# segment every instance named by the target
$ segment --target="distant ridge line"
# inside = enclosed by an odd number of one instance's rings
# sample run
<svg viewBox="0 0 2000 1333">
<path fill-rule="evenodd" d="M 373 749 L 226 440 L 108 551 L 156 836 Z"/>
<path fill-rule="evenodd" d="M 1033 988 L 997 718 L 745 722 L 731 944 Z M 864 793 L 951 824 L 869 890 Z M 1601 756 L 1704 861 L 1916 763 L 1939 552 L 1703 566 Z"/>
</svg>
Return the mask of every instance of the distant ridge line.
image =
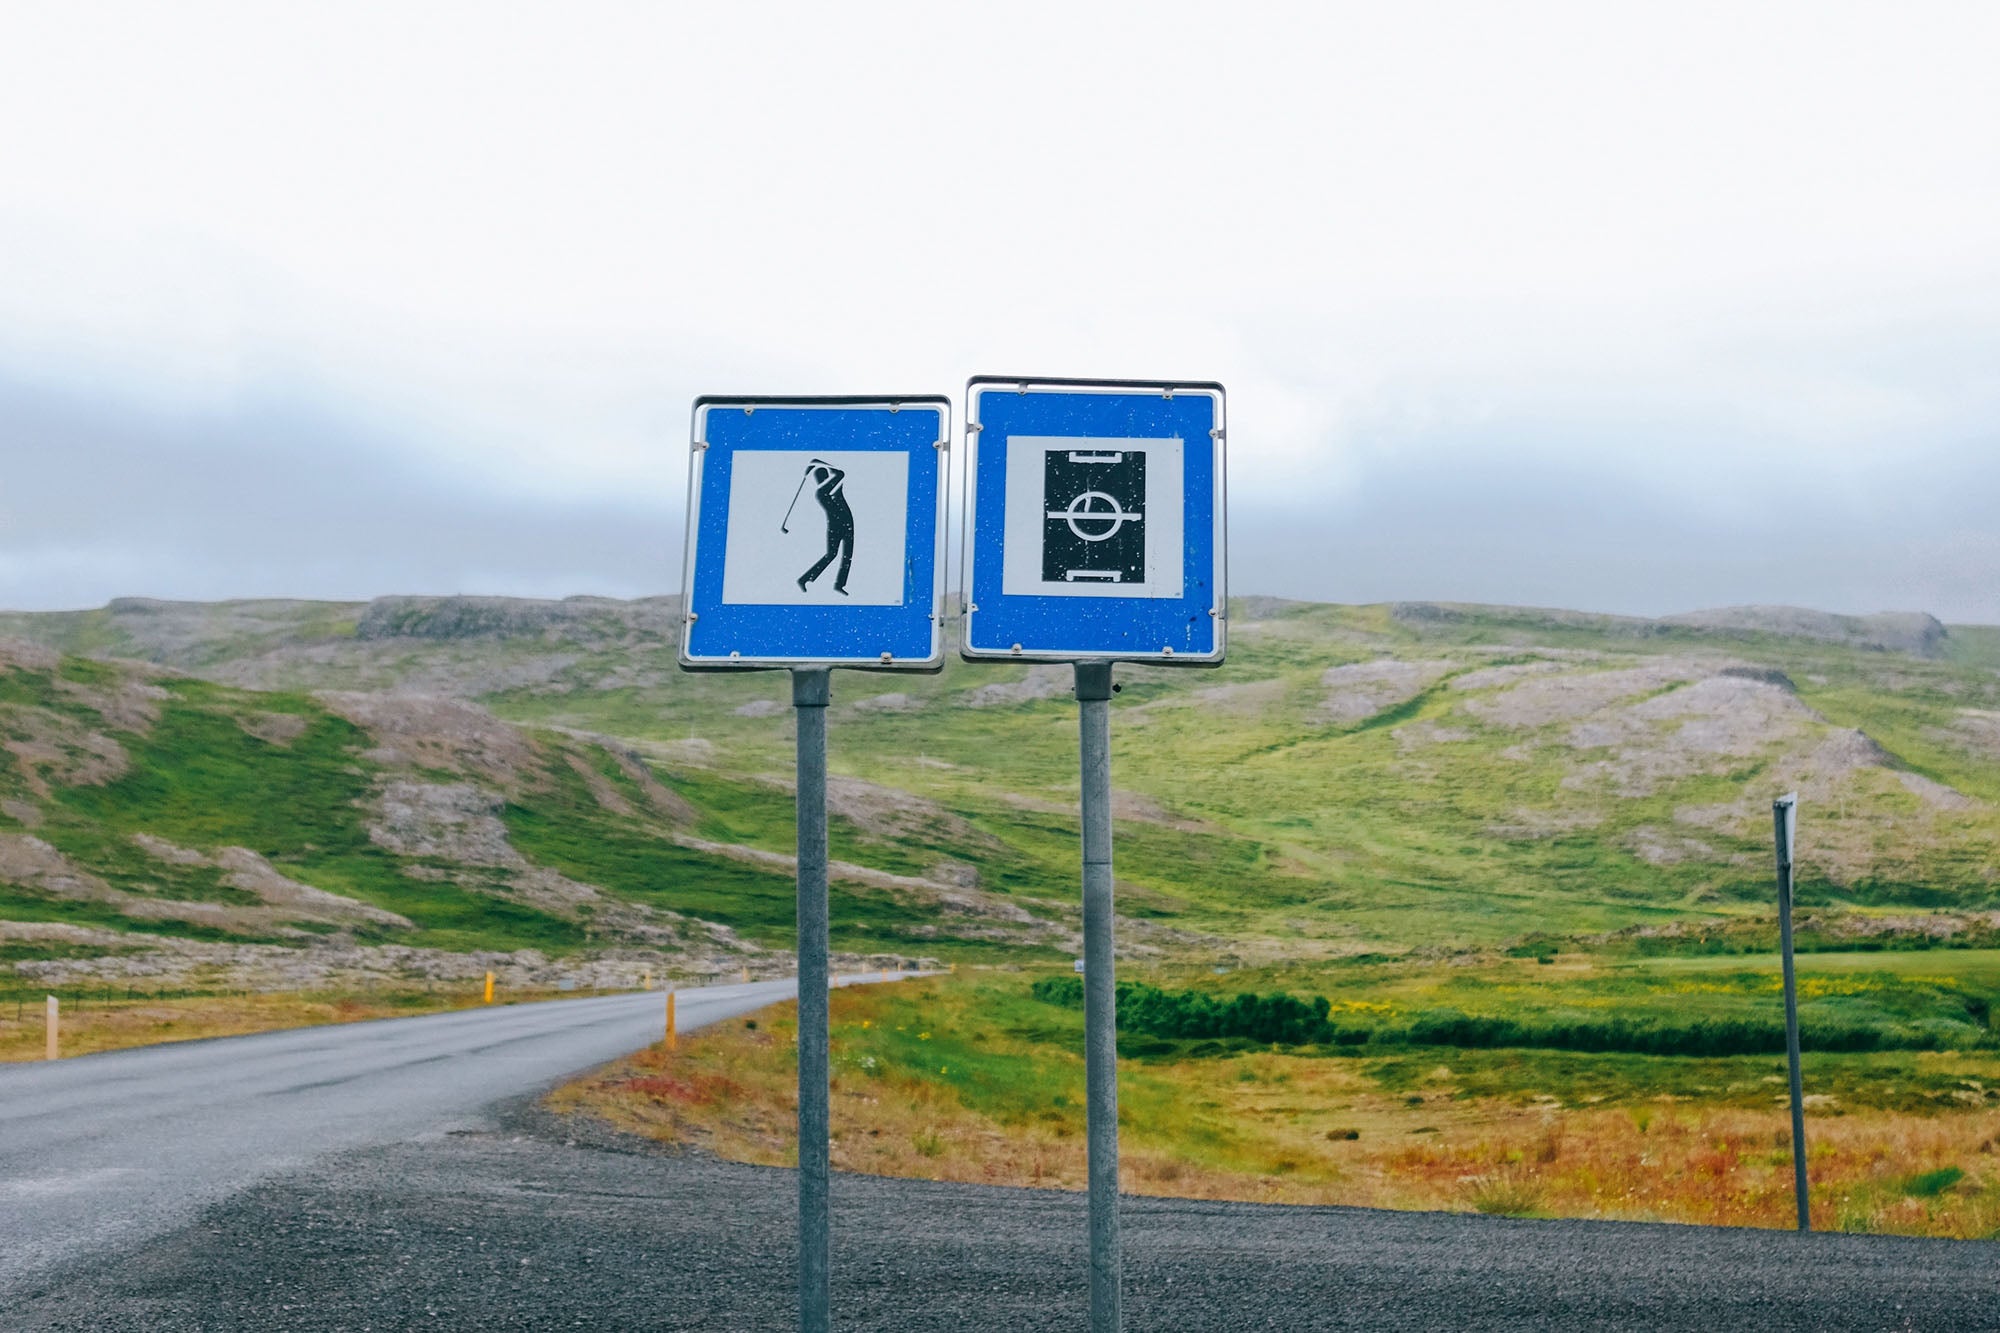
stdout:
<svg viewBox="0 0 2000 1333">
<path fill-rule="evenodd" d="M 1398 602 L 1390 605 L 1391 616 L 1399 623 L 1420 630 L 1426 626 L 1470 623 L 1507 624 L 1536 629 L 1576 629 L 1632 638 L 1666 638 L 1692 635 L 1763 636 L 1806 639 L 1843 646 L 1932 658 L 1943 656 L 1950 634 L 1944 624 L 1926 612 L 1884 612 L 1860 617 L 1786 606 L 1742 606 L 1701 610 L 1654 618 L 1540 608 L 1430 602 Z"/>
</svg>

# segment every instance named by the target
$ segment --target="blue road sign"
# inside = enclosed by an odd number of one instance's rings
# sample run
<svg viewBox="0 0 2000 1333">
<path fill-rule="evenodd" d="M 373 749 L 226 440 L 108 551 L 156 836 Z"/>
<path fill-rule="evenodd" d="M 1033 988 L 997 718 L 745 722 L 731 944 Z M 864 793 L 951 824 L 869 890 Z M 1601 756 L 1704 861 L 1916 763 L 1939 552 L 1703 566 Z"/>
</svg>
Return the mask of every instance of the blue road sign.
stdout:
<svg viewBox="0 0 2000 1333">
<path fill-rule="evenodd" d="M 1221 385 L 981 377 L 967 385 L 968 470 L 965 657 L 978 659 L 1045 660 L 1114 659 L 1213 665 L 1222 661 L 1226 638 L 1224 392 Z"/>
<path fill-rule="evenodd" d="M 942 664 L 944 498 L 950 417 L 949 399 L 928 396 L 904 398 L 700 398 L 694 407 L 681 664 L 696 669 L 840 666 L 936 671 Z"/>
</svg>

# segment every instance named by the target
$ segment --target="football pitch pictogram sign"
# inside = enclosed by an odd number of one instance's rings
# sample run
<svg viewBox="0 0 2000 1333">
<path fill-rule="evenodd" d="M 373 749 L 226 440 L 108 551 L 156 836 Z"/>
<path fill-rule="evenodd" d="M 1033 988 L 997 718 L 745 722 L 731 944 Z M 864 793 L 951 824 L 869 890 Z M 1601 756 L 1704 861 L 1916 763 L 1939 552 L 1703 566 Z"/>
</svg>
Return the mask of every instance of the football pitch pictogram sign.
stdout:
<svg viewBox="0 0 2000 1333">
<path fill-rule="evenodd" d="M 973 658 L 1221 662 L 1225 638 L 1224 392 L 1218 385 L 978 377 L 968 385 L 967 417 L 971 459 L 968 469 L 965 656 Z"/>
</svg>

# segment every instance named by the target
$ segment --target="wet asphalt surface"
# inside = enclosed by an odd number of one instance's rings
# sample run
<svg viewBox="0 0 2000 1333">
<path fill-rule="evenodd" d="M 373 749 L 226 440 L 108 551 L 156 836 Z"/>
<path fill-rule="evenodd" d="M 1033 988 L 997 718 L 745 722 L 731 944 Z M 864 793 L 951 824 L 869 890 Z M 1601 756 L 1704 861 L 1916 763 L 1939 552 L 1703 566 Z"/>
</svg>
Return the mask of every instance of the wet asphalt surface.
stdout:
<svg viewBox="0 0 2000 1333">
<path fill-rule="evenodd" d="M 794 1175 L 665 1152 L 601 1129 L 552 1119 L 521 1099 L 495 1109 L 487 1127 L 341 1153 L 234 1194 L 184 1226 L 121 1252 L 78 1261 L 14 1292 L 0 1326 L 25 1333 L 205 1330 L 780 1330 L 793 1327 Z M 1134 1330 L 1346 1330 L 2000 1330 L 2000 1248 L 1979 1243 L 1134 1199 L 1126 1201 L 1126 1328 Z M 1081 1195 L 841 1176 L 835 1177 L 834 1327 L 845 1330 L 1078 1330 L 1085 1327 L 1084 1205 Z"/>
</svg>

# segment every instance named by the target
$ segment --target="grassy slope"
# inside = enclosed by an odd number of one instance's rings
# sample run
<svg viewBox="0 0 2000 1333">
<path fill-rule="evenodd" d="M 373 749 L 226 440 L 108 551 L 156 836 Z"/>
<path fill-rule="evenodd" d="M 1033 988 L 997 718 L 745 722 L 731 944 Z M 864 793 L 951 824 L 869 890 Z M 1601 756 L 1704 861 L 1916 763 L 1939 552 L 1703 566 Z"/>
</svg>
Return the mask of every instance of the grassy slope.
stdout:
<svg viewBox="0 0 2000 1333">
<path fill-rule="evenodd" d="M 1117 785 L 1152 801 L 1168 818 L 1121 820 L 1117 856 L 1125 910 L 1205 937 L 1243 939 L 1250 952 L 1503 943 L 1534 931 L 1558 935 L 1768 910 L 1767 838 L 1753 821 L 1700 833 L 1707 852 L 1664 864 L 1641 855 L 1634 840 L 1648 829 L 1675 830 L 1678 810 L 1726 803 L 1789 779 L 1775 753 L 1759 753 L 1628 796 L 1573 786 L 1579 753 L 1561 746 L 1568 722 L 1527 729 L 1487 725 L 1450 681 L 1475 668 L 1557 650 L 1605 655 L 1586 669 L 1614 669 L 1674 655 L 1746 661 L 1785 670 L 1829 728 L 1860 728 L 1889 749 L 1902 769 L 1976 798 L 1970 810 L 1931 812 L 1887 770 L 1864 776 L 1840 802 L 1809 807 L 1801 899 L 1877 909 L 1992 906 L 2000 838 L 2000 762 L 1952 737 L 1958 710 L 2000 708 L 2000 630 L 1956 629 L 1940 661 L 1768 635 L 1631 631 L 1495 609 L 1410 625 L 1383 608 L 1282 604 L 1238 611 L 1229 665 L 1217 672 L 1123 669 L 1114 722 Z M 702 836 L 784 853 L 792 840 L 786 800 L 767 780 L 790 770 L 786 711 L 744 715 L 744 705 L 785 699 L 781 674 L 687 676 L 675 669 L 670 641 L 599 618 L 581 629 L 467 638 L 356 640 L 357 606 L 299 603 L 280 610 L 210 608 L 179 638 L 133 616 L 0 617 L 0 627 L 78 648 L 143 653 L 226 675 L 245 667 L 314 688 L 450 676 L 511 720 L 626 737 L 703 810 Z M 923 874 L 941 855 L 977 866 L 982 884 L 1045 914 L 1074 897 L 1074 710 L 1065 694 L 971 708 L 974 691 L 1030 677 L 1029 668 L 954 663 L 937 678 L 843 673 L 832 720 L 834 770 L 931 799 L 969 819 L 978 845 L 950 846 L 934 831 L 884 835 L 835 819 L 835 856 L 898 874 Z M 723 917 L 760 938 L 781 939 L 790 918 L 784 877 L 739 864 L 709 867 L 707 890 L 680 874 L 685 854 L 609 817 L 562 781 L 535 807 L 507 811 L 512 836 L 538 860 L 630 896 Z M 1326 667 L 1384 657 L 1445 664 L 1446 677 L 1369 717 L 1336 723 L 1319 715 Z M 887 947 L 926 939 L 925 911 L 894 894 L 845 886 L 835 912 L 849 942 Z M 1818 874 L 1809 840 L 1819 830 L 1881 849 L 1864 875 Z M 1527 810 L 1570 825 L 1530 837 L 1495 833 Z M 1467 733 L 1455 743 L 1412 750 L 1404 734 L 1414 725 Z M 674 887 L 662 898 L 655 858 Z M 857 706 L 894 695 L 895 709 Z"/>
<path fill-rule="evenodd" d="M 793 937 L 796 890 L 790 875 L 673 844 L 649 827 L 603 809 L 572 770 L 553 771 L 549 790 L 509 804 L 503 815 L 514 844 L 535 861 L 634 901 L 729 925 L 745 935 L 783 948 Z M 837 882 L 829 888 L 832 934 L 837 947 L 862 951 L 919 949 L 959 956 L 980 956 L 991 950 L 917 931 L 933 919 L 923 905 L 893 891 Z M 749 790 L 742 784 L 697 778 L 674 783 L 679 794 L 694 801 L 707 816 L 697 830 L 714 840 L 782 852 L 790 850 L 792 834 L 789 800 L 777 789 Z M 598 771 L 637 803 L 640 793 L 613 764 L 602 764 Z M 857 840 L 850 823 L 836 820 L 835 846 L 843 850 Z"/>
<path fill-rule="evenodd" d="M 10 672 L 13 695 L 85 727 L 106 727 L 125 749 L 129 763 L 123 775 L 103 784 L 55 785 L 33 833 L 118 889 L 160 899 L 253 903 L 253 895 L 222 886 L 215 868 L 175 866 L 144 853 L 131 841 L 134 834 L 149 834 L 190 849 L 249 848 L 290 878 L 408 916 L 416 931 L 367 926 L 364 937 L 449 949 L 530 947 L 557 952 L 578 947 L 585 937 L 574 922 L 452 885 L 421 883 L 402 874 L 402 862 L 371 843 L 364 819 L 375 768 L 362 755 L 371 743 L 362 731 L 302 695 L 245 694 L 195 679 L 167 679 L 158 721 L 141 732 L 110 727 L 86 704 L 65 699 L 31 672 Z M 281 941 L 281 937 L 176 920 L 130 917 L 113 905 L 54 895 L 26 886 L 0 886 L 0 913 L 14 920 L 45 920 L 211 939 Z M 250 734 L 242 720 L 269 713 L 295 715 L 307 724 L 298 736 L 280 744 Z M 61 669 L 66 678 L 88 678 L 102 667 L 71 659 Z"/>
<path fill-rule="evenodd" d="M 1901 767 L 1991 804 L 1916 833 L 1893 872 L 1838 886 L 1805 865 L 1802 900 L 1882 906 L 1990 906 L 2000 829 L 2000 765 L 1942 737 L 1960 708 L 2000 706 L 1993 633 L 1960 630 L 1941 662 L 1760 635 L 1678 635 L 1643 641 L 1580 628 L 1523 628 L 1502 616 L 1413 630 L 1379 608 L 1308 607 L 1238 629 L 1229 666 L 1215 673 L 1128 669 L 1114 719 L 1115 781 L 1208 828 L 1199 833 L 1128 820 L 1119 826 L 1119 878 L 1142 890 L 1146 911 L 1202 931 L 1396 943 L 1505 941 L 1535 926 L 1563 934 L 1769 907 L 1768 842 L 1759 832 L 1705 835 L 1717 854 L 1668 865 L 1650 863 L 1630 848 L 1635 829 L 1672 826 L 1677 809 L 1725 802 L 1783 779 L 1771 755 L 1748 757 L 1726 772 L 1689 775 L 1643 797 L 1616 797 L 1565 788 L 1575 758 L 1546 743 L 1521 754 L 1522 731 L 1483 726 L 1446 682 L 1359 723 L 1331 724 L 1314 717 L 1326 666 L 1390 655 L 1406 660 L 1449 659 L 1454 673 L 1552 648 L 1608 653 L 1603 670 L 1689 652 L 1783 669 L 1830 728 L 1861 728 L 1893 752 Z M 1075 827 L 1067 814 L 1025 815 L 1008 795 L 1064 804 L 1074 800 L 1074 709 L 1065 696 L 989 709 L 963 706 L 979 686 L 1024 678 L 1027 668 L 955 665 L 931 680 L 843 675 L 832 728 L 835 770 L 915 791 L 966 813 L 1025 853 L 1036 874 L 1068 875 Z M 736 715 L 747 701 L 782 698 L 781 678 L 676 677 L 663 687 L 507 693 L 490 700 L 506 716 L 606 731 L 662 744 L 669 763 L 705 762 L 724 772 L 781 772 L 789 760 L 785 717 Z M 1850 820 L 1860 837 L 1889 838 L 1921 805 L 1885 771 L 1847 806 L 1808 810 L 1808 820 Z M 1525 810 L 1589 816 L 1596 824 L 1556 836 L 1507 840 L 1489 832 Z M 1471 730 L 1470 739 L 1412 757 L 1396 733 L 1410 722 Z M 1268 682 L 1269 700 L 1253 710 L 1203 698 L 1212 687 Z M 909 711 L 875 712 L 837 705 L 892 692 L 909 696 Z M 1530 738 L 1560 739 L 1565 723 Z"/>
<path fill-rule="evenodd" d="M 306 695 L 243 692 L 195 678 L 162 677 L 157 720 L 120 727 L 64 688 L 114 684 L 120 668 L 68 658 L 54 671 L 0 668 L 1 729 L 11 736 L 28 736 L 27 722 L 113 739 L 124 754 L 124 772 L 107 781 L 50 782 L 46 796 L 32 791 L 22 762 L 0 755 L 0 795 L 32 809 L 31 821 L 0 811 L 0 833 L 32 834 L 116 890 L 158 901 L 253 909 L 260 901 L 213 865 L 173 863 L 143 851 L 133 836 L 149 835 L 211 855 L 222 847 L 247 847 L 290 879 L 402 914 L 416 929 L 369 924 L 350 931 L 359 940 L 455 950 L 534 948 L 555 956 L 609 941 L 593 936 L 590 921 L 510 899 L 499 881 L 455 883 L 409 876 L 427 866 L 464 876 L 463 866 L 385 851 L 369 835 L 370 804 L 384 773 L 367 734 Z M 562 758 L 574 753 L 643 810 L 645 797 L 600 747 L 563 737 L 547 737 L 548 763 L 506 806 L 505 819 L 516 846 L 533 861 L 595 885 L 616 898 L 703 917 L 780 946 L 791 937 L 793 884 L 787 873 L 676 845 L 659 820 L 606 809 Z M 0 917 L 231 942 L 298 943 L 300 930 L 331 934 L 329 925 L 293 920 L 258 929 L 203 919 L 199 911 L 159 918 L 132 914 L 123 904 L 0 883 Z M 913 928 L 931 924 L 930 913 L 892 893 L 841 884 L 835 889 L 835 943 L 862 951 L 919 947 L 953 953 L 953 942 Z M 789 840 L 789 804 L 782 792 L 711 782 L 691 784 L 689 794 L 716 806 L 702 831 L 723 837 L 750 830 L 774 845 L 781 816 Z M 8 962 L 75 954 L 80 946 L 29 940 L 6 945 Z M 298 719 L 298 733 L 278 742 L 251 730 L 274 713 Z M 991 949 L 975 941 L 956 951 L 974 957 Z M 840 844 L 858 841 L 851 827 L 840 825 Z"/>
</svg>

